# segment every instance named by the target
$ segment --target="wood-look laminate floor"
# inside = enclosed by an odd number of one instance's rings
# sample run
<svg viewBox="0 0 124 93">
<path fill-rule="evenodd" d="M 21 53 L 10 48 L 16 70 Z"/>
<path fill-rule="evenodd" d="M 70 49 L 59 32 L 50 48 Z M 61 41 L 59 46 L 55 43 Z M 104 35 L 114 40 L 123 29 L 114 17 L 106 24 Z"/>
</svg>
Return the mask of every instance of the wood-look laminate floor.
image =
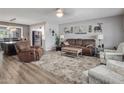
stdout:
<svg viewBox="0 0 124 93">
<path fill-rule="evenodd" d="M 60 84 L 66 83 L 66 82 L 46 71 L 45 71 L 40 67 L 32 63 L 25 63 L 19 62 L 19 61 L 16 57 L 12 56 L 4 56 L 2 52 L 0 52 L 0 84 L 57 84 L 55 83 Z"/>
</svg>

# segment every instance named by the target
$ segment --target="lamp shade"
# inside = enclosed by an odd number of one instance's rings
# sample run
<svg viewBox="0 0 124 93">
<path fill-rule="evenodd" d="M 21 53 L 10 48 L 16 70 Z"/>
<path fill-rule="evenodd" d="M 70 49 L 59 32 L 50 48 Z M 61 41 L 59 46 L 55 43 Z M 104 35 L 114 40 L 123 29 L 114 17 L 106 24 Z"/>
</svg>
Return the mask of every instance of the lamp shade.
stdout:
<svg viewBox="0 0 124 93">
<path fill-rule="evenodd" d="M 98 35 L 97 39 L 101 39 L 102 40 L 104 38 L 102 34 L 100 35 Z"/>
<path fill-rule="evenodd" d="M 60 38 L 63 39 L 64 39 L 64 35 L 60 35 Z"/>
</svg>

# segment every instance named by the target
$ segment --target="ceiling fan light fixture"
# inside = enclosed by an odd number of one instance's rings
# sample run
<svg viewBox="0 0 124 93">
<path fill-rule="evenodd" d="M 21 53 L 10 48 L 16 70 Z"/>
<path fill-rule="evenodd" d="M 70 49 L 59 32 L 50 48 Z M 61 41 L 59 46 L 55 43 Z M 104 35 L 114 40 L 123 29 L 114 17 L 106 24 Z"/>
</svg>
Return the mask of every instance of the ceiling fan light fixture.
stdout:
<svg viewBox="0 0 124 93">
<path fill-rule="evenodd" d="M 56 12 L 56 16 L 60 18 L 63 17 L 64 13 L 62 9 L 60 8 L 58 8 Z"/>
</svg>

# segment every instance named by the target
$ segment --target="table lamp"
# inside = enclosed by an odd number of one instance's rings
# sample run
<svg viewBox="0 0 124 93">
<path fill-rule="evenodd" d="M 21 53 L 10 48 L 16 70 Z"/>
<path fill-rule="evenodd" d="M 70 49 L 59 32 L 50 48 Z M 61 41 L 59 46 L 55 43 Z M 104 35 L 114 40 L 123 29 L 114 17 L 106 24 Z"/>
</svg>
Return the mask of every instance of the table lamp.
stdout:
<svg viewBox="0 0 124 93">
<path fill-rule="evenodd" d="M 104 36 L 103 38 L 103 34 L 101 34 L 97 36 L 98 41 L 99 39 L 99 43 L 98 47 L 101 48 L 101 44 L 100 46 L 101 40 L 103 40 Z"/>
</svg>

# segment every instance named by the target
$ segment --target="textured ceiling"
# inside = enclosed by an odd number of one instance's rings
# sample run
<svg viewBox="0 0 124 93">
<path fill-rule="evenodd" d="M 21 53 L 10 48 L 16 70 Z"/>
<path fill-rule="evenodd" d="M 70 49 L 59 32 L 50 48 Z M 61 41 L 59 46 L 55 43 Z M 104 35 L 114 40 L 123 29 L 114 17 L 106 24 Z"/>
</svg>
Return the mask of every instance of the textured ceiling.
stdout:
<svg viewBox="0 0 124 93">
<path fill-rule="evenodd" d="M 10 19 L 14 18 L 18 19 L 14 22 L 16 23 L 25 24 L 31 25 L 32 24 L 39 23 L 45 21 L 52 22 L 60 24 L 76 21 L 80 21 L 92 19 L 99 18 L 107 17 L 111 16 L 122 15 L 124 13 L 124 9 L 122 8 L 65 8 L 63 9 L 65 14 L 62 18 L 60 18 L 56 17 L 56 9 L 54 8 L 4 8 L 6 9 L 0 8 L 0 21 L 4 21 L 9 22 Z"/>
</svg>

